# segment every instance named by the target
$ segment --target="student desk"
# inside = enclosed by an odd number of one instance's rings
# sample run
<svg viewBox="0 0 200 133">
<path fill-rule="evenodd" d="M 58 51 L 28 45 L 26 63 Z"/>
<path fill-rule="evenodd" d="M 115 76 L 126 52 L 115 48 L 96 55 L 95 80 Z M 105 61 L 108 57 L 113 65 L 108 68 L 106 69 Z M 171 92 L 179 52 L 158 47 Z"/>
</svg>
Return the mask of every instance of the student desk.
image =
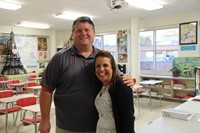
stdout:
<svg viewBox="0 0 200 133">
<path fill-rule="evenodd" d="M 19 79 L 20 80 L 23 82 L 28 81 L 28 76 L 32 76 L 37 74 L 35 73 L 28 73 L 26 74 L 11 75 L 5 75 L 3 76 L 9 80 Z"/>
<path fill-rule="evenodd" d="M 34 95 L 37 95 L 39 90 L 41 90 L 42 86 L 38 85 L 40 86 L 36 85 L 38 86 L 32 86 L 26 87 L 26 88 L 34 91 Z"/>
<path fill-rule="evenodd" d="M 35 77 L 31 78 L 31 80 L 36 80 L 34 81 L 38 84 L 40 84 L 40 82 L 42 78 L 43 77 Z"/>
<path fill-rule="evenodd" d="M 200 121 L 196 121 L 190 120 L 189 121 L 181 120 L 162 116 L 157 119 L 148 123 L 148 124 L 140 128 L 139 132 L 137 133 L 146 133 L 150 132 L 155 133 L 199 133 L 200 131 Z M 200 114 L 200 102 L 192 101 L 188 101 L 176 107 L 175 109 L 177 109 L 191 112 L 192 113 L 196 113 Z"/>
<path fill-rule="evenodd" d="M 37 133 L 37 119 L 36 121 L 37 113 L 41 112 L 40 111 L 40 105 L 38 104 L 33 105 L 24 107 L 22 107 L 23 110 L 27 110 L 28 111 L 33 112 L 34 116 L 34 123 L 35 129 L 35 133 Z M 51 109 L 54 109 L 55 108 L 54 103 L 55 102 L 52 102 Z"/>
<path fill-rule="evenodd" d="M 7 88 L 7 86 L 8 80 L 4 80 L 6 81 L 0 81 L 1 88 L 3 89 Z"/>
<path fill-rule="evenodd" d="M 23 90 L 23 87 L 24 83 L 20 82 L 22 83 L 13 83 L 8 85 L 15 88 L 16 88 L 16 95 L 19 95 L 17 94 L 21 91 L 19 90 Z"/>
<path fill-rule="evenodd" d="M 195 113 L 199 113 L 200 115 L 200 102 L 198 101 L 189 101 L 185 102 L 182 104 L 174 108 L 177 109 L 190 112 Z M 200 130 L 200 127 L 199 128 Z"/>
<path fill-rule="evenodd" d="M 5 128 L 5 133 L 7 133 L 8 129 L 7 131 L 8 127 L 8 104 L 11 103 L 15 102 L 19 99 L 21 98 L 33 96 L 38 97 L 38 96 L 26 94 L 22 94 L 24 95 L 19 95 L 5 98 L 0 98 L 0 102 L 7 104 L 6 105 L 6 112 L 5 117 L 6 115 Z"/>
<path fill-rule="evenodd" d="M 145 80 L 147 81 L 143 81 L 139 83 L 145 88 L 149 89 L 149 93 L 150 105 L 150 109 L 152 109 L 152 108 L 151 93 L 152 89 L 157 87 L 155 86 L 163 82 L 162 80 Z M 159 93 L 160 107 L 161 105 L 161 92 L 160 87 L 158 87 Z"/>
</svg>

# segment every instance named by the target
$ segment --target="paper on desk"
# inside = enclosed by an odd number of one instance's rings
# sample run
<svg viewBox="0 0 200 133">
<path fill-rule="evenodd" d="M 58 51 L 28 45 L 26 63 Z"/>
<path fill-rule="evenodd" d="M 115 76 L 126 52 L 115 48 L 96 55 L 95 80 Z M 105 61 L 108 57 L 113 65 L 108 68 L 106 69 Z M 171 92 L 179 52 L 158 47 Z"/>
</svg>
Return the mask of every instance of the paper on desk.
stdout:
<svg viewBox="0 0 200 133">
<path fill-rule="evenodd" d="M 196 101 L 200 101 L 200 95 L 198 95 L 194 97 L 193 100 Z"/>
<path fill-rule="evenodd" d="M 186 121 L 191 119 L 193 115 L 194 116 L 196 114 L 189 112 L 176 109 L 167 109 L 162 111 L 162 115 L 165 117 L 168 117 L 177 119 L 186 120 Z"/>
</svg>

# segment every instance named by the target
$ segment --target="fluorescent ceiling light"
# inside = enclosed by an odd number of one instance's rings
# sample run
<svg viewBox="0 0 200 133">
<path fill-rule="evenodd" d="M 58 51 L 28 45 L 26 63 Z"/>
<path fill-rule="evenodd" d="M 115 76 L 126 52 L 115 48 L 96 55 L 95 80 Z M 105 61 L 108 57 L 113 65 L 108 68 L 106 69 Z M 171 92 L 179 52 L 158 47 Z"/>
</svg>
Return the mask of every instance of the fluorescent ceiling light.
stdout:
<svg viewBox="0 0 200 133">
<path fill-rule="evenodd" d="M 27 22 L 23 22 L 15 25 L 18 26 L 23 27 L 32 28 L 45 29 L 51 28 L 50 27 L 50 26 L 46 24 L 37 23 Z"/>
<path fill-rule="evenodd" d="M 77 18 L 81 16 L 87 16 L 91 18 L 92 20 L 92 17 L 90 16 L 77 13 L 66 11 L 64 12 L 55 14 L 55 17 L 65 19 L 71 20 L 75 20 Z"/>
<path fill-rule="evenodd" d="M 0 8 L 12 10 L 16 10 L 22 7 L 21 5 L 9 2 L 4 1 L 0 1 Z"/>
<path fill-rule="evenodd" d="M 158 0 L 157 2 L 153 0 L 126 0 L 130 5 L 140 8 L 147 10 L 154 10 L 158 9 L 163 8 L 163 4 L 159 3 L 158 4 Z"/>
</svg>

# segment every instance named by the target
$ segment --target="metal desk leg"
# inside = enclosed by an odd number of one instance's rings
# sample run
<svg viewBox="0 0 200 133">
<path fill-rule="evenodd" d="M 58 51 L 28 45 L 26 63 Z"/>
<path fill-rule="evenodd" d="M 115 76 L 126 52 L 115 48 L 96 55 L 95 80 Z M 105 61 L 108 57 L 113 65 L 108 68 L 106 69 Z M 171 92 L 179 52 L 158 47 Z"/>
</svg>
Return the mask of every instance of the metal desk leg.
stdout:
<svg viewBox="0 0 200 133">
<path fill-rule="evenodd" d="M 161 88 L 159 86 L 159 94 L 160 106 L 161 108 Z"/>
<path fill-rule="evenodd" d="M 8 103 L 6 103 L 6 123 L 5 132 L 7 133 L 8 127 Z"/>
<path fill-rule="evenodd" d="M 37 133 L 37 120 L 36 116 L 37 118 L 37 113 L 36 112 L 32 113 L 34 114 L 34 121 L 35 129 L 35 133 Z"/>
<path fill-rule="evenodd" d="M 18 93 L 19 91 L 19 87 L 17 86 L 15 87 L 16 91 L 16 95 L 20 94 Z"/>
<path fill-rule="evenodd" d="M 138 103 L 138 107 L 139 117 L 140 115 L 140 108 L 139 95 L 139 91 L 138 93 L 139 89 L 137 89 L 137 97 Z"/>
<path fill-rule="evenodd" d="M 149 92 L 150 104 L 150 110 L 152 110 L 152 102 L 151 93 L 151 89 L 153 88 L 149 87 Z"/>
</svg>

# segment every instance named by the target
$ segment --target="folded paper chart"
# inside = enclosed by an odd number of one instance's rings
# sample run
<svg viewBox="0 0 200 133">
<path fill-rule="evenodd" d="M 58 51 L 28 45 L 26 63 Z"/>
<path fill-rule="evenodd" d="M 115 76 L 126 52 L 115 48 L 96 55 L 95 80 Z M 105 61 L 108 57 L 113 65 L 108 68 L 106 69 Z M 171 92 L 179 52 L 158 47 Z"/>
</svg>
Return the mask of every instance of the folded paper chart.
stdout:
<svg viewBox="0 0 200 133">
<path fill-rule="evenodd" d="M 176 109 L 167 109 L 162 111 L 162 116 L 167 117 L 178 119 L 185 120 L 187 121 L 191 119 L 195 114 L 190 112 L 180 110 Z"/>
</svg>

